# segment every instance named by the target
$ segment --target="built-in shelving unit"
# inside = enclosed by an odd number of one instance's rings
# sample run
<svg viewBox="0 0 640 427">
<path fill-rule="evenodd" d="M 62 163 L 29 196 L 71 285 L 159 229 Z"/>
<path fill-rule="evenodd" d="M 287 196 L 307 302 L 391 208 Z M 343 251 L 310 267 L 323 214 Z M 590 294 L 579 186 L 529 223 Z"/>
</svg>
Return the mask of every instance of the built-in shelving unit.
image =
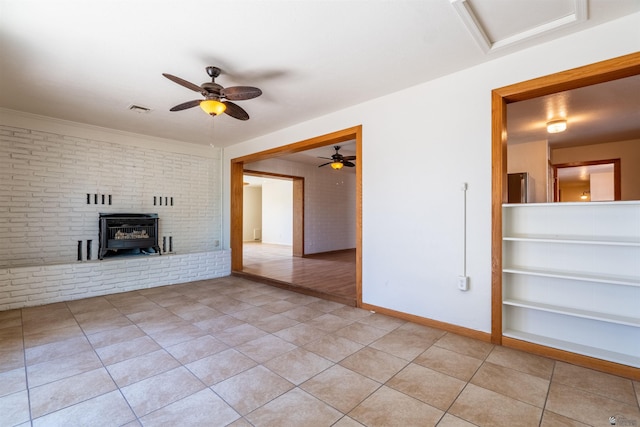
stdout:
<svg viewBox="0 0 640 427">
<path fill-rule="evenodd" d="M 639 368 L 640 364 L 640 202 L 628 202 L 513 204 L 503 204 L 503 336 Z"/>
</svg>

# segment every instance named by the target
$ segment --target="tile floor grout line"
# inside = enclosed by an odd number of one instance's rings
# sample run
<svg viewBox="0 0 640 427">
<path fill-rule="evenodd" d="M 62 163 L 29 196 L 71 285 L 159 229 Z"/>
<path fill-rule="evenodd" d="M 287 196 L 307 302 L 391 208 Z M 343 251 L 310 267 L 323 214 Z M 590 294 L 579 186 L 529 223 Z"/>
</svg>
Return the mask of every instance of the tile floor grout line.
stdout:
<svg viewBox="0 0 640 427">
<path fill-rule="evenodd" d="M 244 418 L 234 407 L 221 396 L 213 390 L 213 385 L 209 386 L 197 375 L 190 369 L 186 365 L 197 361 L 203 359 L 201 358 L 195 360 L 185 364 L 179 360 L 170 352 L 162 345 L 158 342 L 145 331 L 140 328 L 145 334 L 148 337 L 154 342 L 163 350 L 167 353 L 182 367 L 188 372 L 196 378 L 205 388 L 195 393 L 198 393 L 203 390 L 209 390 L 237 413 L 240 418 L 239 419 Z M 180 401 L 189 397 L 187 396 L 169 403 L 150 412 L 144 415 L 143 417 L 154 413 L 160 411 L 170 405 Z M 186 320 L 181 317 L 181 318 L 205 333 L 206 334 L 202 336 L 211 336 L 212 338 L 218 340 L 212 334 L 205 330 L 199 327 L 192 322 Z M 165 306 L 161 306 L 156 302 L 146 296 L 144 297 L 156 304 L 162 309 L 166 311 L 176 315 L 180 317 Z M 136 413 L 132 408 L 133 413 L 140 424 L 143 425 Z M 185 297 L 190 300 L 192 299 L 186 295 L 181 293 L 181 296 Z M 138 324 L 130 319 L 134 325 L 139 328 Z M 229 346 L 229 348 L 235 350 L 235 346 Z M 194 300 L 190 303 L 197 303 L 197 300 Z M 173 345 L 178 345 L 181 343 L 177 343 Z M 188 340 L 184 342 L 191 341 Z"/>
<path fill-rule="evenodd" d="M 488 358 L 495 348 L 496 347 L 493 343 L 491 350 L 487 352 L 485 356 L 481 359 L 476 359 L 481 361 L 481 362 L 465 382 L 465 384 L 460 391 L 452 401 L 448 408 L 446 410 L 444 415 L 449 414 L 454 417 L 462 419 L 465 421 L 475 425 L 471 421 L 457 416 L 449 412 L 459 398 L 467 387 L 478 372 L 487 361 Z M 442 337 L 435 342 L 433 344 L 430 348 L 434 346 L 441 348 L 445 348 L 437 345 L 438 341 L 451 333 L 447 331 Z M 449 350 L 461 355 L 468 356 L 466 354 L 458 352 L 454 350 Z"/>
<path fill-rule="evenodd" d="M 66 303 L 66 305 L 74 319 L 74 320 L 82 332 L 85 338 L 91 347 L 91 348 L 100 362 L 103 368 L 115 386 L 121 396 L 126 403 L 134 417 L 134 420 L 139 422 L 139 418 L 124 395 L 120 387 L 115 380 L 89 338 L 84 328 L 80 324 L 80 323 L 76 317 L 76 315 Z M 59 408 L 55 411 L 51 412 L 52 414 L 66 408 Z M 114 306 L 114 307 L 120 314 L 124 315 L 118 308 Z M 87 401 L 93 399 L 99 396 L 95 396 L 84 401 Z M 105 299 L 109 304 L 113 305 L 110 301 Z M 101 396 L 111 392 L 107 392 L 100 395 Z M 131 420 L 126 423 L 132 422 L 133 420 Z"/>
<path fill-rule="evenodd" d="M 193 372 L 184 364 L 180 361 L 176 359 L 174 355 L 170 352 L 154 338 L 141 328 L 139 327 L 138 323 L 129 318 L 129 316 L 123 313 L 122 314 L 126 317 L 138 328 L 150 339 L 155 343 L 166 353 L 178 363 L 179 367 L 183 367 L 187 372 L 195 377 L 204 387 L 201 391 L 204 390 L 209 390 L 232 408 L 234 408 L 227 402 L 219 395 L 199 377 Z M 120 392 L 127 403 L 136 417 L 136 419 L 142 426 L 141 418 L 149 415 L 155 412 L 159 411 L 172 404 L 180 401 L 184 399 L 190 397 L 188 396 L 184 397 L 171 402 L 161 407 L 157 408 L 141 417 L 134 411 L 126 397 L 119 386 L 116 384 Z M 172 312 L 171 310 L 164 306 L 162 306 L 155 301 L 149 298 L 142 294 L 143 297 L 157 305 L 159 309 L 166 311 L 180 317 L 180 316 Z M 211 336 L 215 339 L 212 335 L 190 322 L 188 323 L 198 328 L 204 332 L 206 336 Z M 143 379 L 128 385 L 130 385 L 145 380 Z M 238 411 L 233 410 L 240 416 L 242 415 L 237 412 Z M 168 372 L 169 371 L 165 371 L 161 373 Z M 182 295 L 186 297 L 186 295 L 180 294 Z M 159 373 L 155 375 L 162 374 Z"/>
<path fill-rule="evenodd" d="M 231 348 L 249 358 L 254 361 L 257 365 L 256 366 L 261 366 L 263 367 L 275 375 L 279 376 L 279 377 L 293 385 L 293 388 L 286 391 L 285 391 L 277 396 L 274 397 L 260 406 L 254 409 L 248 413 L 240 416 L 243 418 L 268 404 L 268 403 L 289 392 L 295 389 L 300 387 L 294 383 L 293 383 L 286 378 L 268 368 L 268 367 L 264 365 L 269 361 L 288 353 L 290 353 L 298 349 L 303 349 L 303 347 L 295 344 L 296 348 L 290 350 L 280 355 L 274 357 L 263 362 L 260 362 L 254 359 L 249 355 L 236 348 L 236 346 L 232 346 Z M 256 367 L 254 366 L 236 374 L 219 382 L 222 382 L 235 377 L 242 374 L 242 373 L 246 372 L 250 369 L 254 368 Z M 283 339 L 272 333 L 267 331 L 263 331 L 266 332 L 268 336 L 269 335 L 278 338 Z M 224 398 L 216 393 L 221 399 L 227 403 L 233 408 L 233 406 L 229 403 L 224 400 Z M 215 392 L 216 391 L 212 389 L 215 384 L 209 387 L 209 389 L 210 387 L 215 394 Z M 301 324 L 300 322 L 297 322 L 296 325 Z M 255 305 L 254 305 L 254 307 L 260 307 Z M 243 321 L 244 323 L 244 320 L 240 319 L 237 319 Z M 304 392 L 304 391 L 305 390 L 301 389 L 300 390 Z M 253 340 L 250 340 L 246 342 L 249 342 Z M 328 367 L 324 370 L 329 369 Z M 327 359 L 325 358 L 325 360 L 329 360 Z M 236 316 L 231 315 L 234 317 Z M 242 343 L 245 344 L 247 343 Z M 323 356 L 318 356 L 321 357 Z"/>
<path fill-rule="evenodd" d="M 209 389 L 215 394 L 222 399 L 217 393 L 204 383 L 204 381 L 196 375 L 190 370 L 170 352 L 167 349 L 164 345 L 162 345 L 154 338 L 141 328 L 139 327 L 138 323 L 133 321 L 127 314 L 123 313 L 118 309 L 119 312 L 123 315 L 145 334 L 146 338 L 147 337 L 155 343 L 179 365 L 178 367 L 182 367 L 188 372 L 196 378 L 203 386 L 203 390 Z M 165 407 L 184 399 L 188 397 L 188 396 L 176 400 L 168 403 L 161 407 L 157 408 L 149 413 L 145 414 L 141 417 L 136 413 L 128 400 L 122 391 L 121 387 L 116 383 L 116 387 L 117 386 L 121 394 L 129 406 L 135 416 L 137 421 L 142 425 L 143 424 L 140 419 L 155 412 L 159 411 Z M 142 295 L 145 299 L 149 301 L 158 306 L 159 307 L 154 309 L 160 309 L 173 314 L 177 315 L 166 307 L 161 305 L 149 298 L 144 295 Z M 152 375 L 154 376 L 162 374 L 178 368 L 177 367 Z M 148 377 L 127 385 L 132 385 L 145 380 L 153 377 Z M 151 311 L 150 309 L 145 311 Z M 193 324 L 190 321 L 189 324 Z M 111 376 L 110 373 L 107 368 L 107 370 Z"/>
<path fill-rule="evenodd" d="M 22 342 L 23 361 L 24 365 L 25 384 L 27 395 L 27 401 L 29 416 L 29 422 L 31 427 L 33 427 L 33 420 L 31 398 L 31 389 L 29 385 L 29 377 L 28 373 L 26 344 L 24 322 L 24 308 L 20 308 L 20 323 Z"/>
<path fill-rule="evenodd" d="M 385 384 L 381 383 L 379 383 L 379 386 L 374 390 L 370 393 L 364 398 L 355 406 L 348 411 L 348 412 L 344 414 L 346 416 L 360 406 L 365 401 L 369 398 L 375 393 L 381 389 Z"/>
<path fill-rule="evenodd" d="M 250 412 L 241 416 L 244 420 L 247 416 L 263 407 L 268 404 L 268 403 L 293 390 L 297 389 L 306 394 L 320 401 L 339 412 L 339 413 L 343 415 L 339 418 L 341 419 L 347 416 L 347 414 L 342 412 L 341 410 L 332 405 L 328 402 L 326 402 L 320 398 L 313 395 L 309 393 L 300 387 L 300 385 L 310 380 L 323 372 L 324 372 L 334 366 L 338 365 L 338 362 L 334 362 L 320 355 L 317 355 L 320 357 L 332 363 L 333 364 L 329 366 L 320 372 L 317 373 L 313 376 L 304 381 L 300 384 L 296 385 L 298 384 L 293 383 L 286 378 L 268 368 L 268 367 L 264 365 L 269 361 L 281 356 L 283 355 L 280 355 L 263 362 L 256 361 L 258 360 L 252 359 L 253 360 L 259 365 L 256 366 L 261 366 L 278 376 L 284 380 L 292 384 L 293 388 L 284 392 L 277 396 L 276 396 L 267 402 L 264 403 L 260 406 L 254 409 Z M 302 349 L 305 350 L 304 347 L 293 343 L 290 343 L 296 345 L 296 348 L 290 350 L 282 354 L 285 354 L 290 353 L 298 349 Z M 315 340 L 310 341 L 309 343 L 305 343 L 305 345 L 315 341 L 319 340 L 326 335 L 329 335 L 325 331 L 321 331 L 323 332 L 322 337 L 319 338 Z M 267 334 L 277 338 L 279 338 L 278 336 L 271 332 L 265 331 Z M 244 354 L 241 350 L 237 349 L 236 349 L 234 345 L 232 348 L 242 354 Z M 384 385 L 384 384 L 377 383 L 380 385 L 376 388 L 376 391 Z M 243 373 L 241 372 L 233 376 L 226 379 L 225 380 L 232 378 L 241 374 Z M 296 325 L 303 324 L 303 322 L 300 322 L 296 320 Z M 251 358 L 251 356 L 246 354 L 244 355 L 250 358 Z M 350 325 L 357 322 L 354 321 L 349 324 Z M 373 392 L 366 396 L 368 398 Z M 368 378 L 373 381 L 378 382 L 374 380 L 370 378 Z M 255 305 L 254 305 L 254 307 L 260 307 Z M 246 370 L 242 372 L 245 372 L 249 369 Z M 222 399 L 227 403 L 226 400 Z M 215 392 L 216 391 L 212 389 L 212 391 L 214 391 Z M 355 407 L 351 409 L 352 411 Z M 303 305 L 307 305 L 309 304 L 305 304 Z M 215 394 L 219 396 L 217 393 Z M 364 401 L 366 398 L 362 400 Z M 209 387 L 212 388 L 213 386 Z M 232 407 L 234 406 L 229 405 Z M 345 304 L 340 304 L 343 305 Z M 273 313 L 276 314 L 278 313 Z M 238 319 L 241 320 L 243 319 Z M 314 319 L 309 319 L 312 320 Z M 369 377 L 364 377 L 367 378 Z M 358 406 L 357 404 L 356 407 Z"/>
<path fill-rule="evenodd" d="M 248 415 L 261 408 L 270 402 L 296 388 L 297 386 L 290 381 L 269 369 L 261 363 L 247 355 L 241 351 L 235 348 L 237 346 L 230 346 L 230 348 L 247 357 L 254 361 L 256 365 L 248 368 L 229 377 L 219 382 L 207 387 L 214 393 L 222 400 L 226 403 L 244 419 Z M 261 366 L 288 382 L 292 384 L 294 387 L 278 395 L 254 409 L 246 414 L 242 414 L 229 402 L 222 396 L 216 392 L 213 388 L 216 385 L 221 383 L 225 381 L 236 377 L 258 366 Z M 296 350 L 293 349 L 289 351 Z"/>
<path fill-rule="evenodd" d="M 239 372 L 234 375 L 219 382 L 220 383 L 229 379 L 236 377 L 249 370 L 258 366 L 261 366 L 286 381 L 292 384 L 294 387 L 278 395 L 254 409 L 250 412 L 244 415 L 239 412 L 233 406 L 233 405 L 216 392 L 213 387 L 217 384 L 215 384 L 206 387 L 212 391 L 212 392 L 233 409 L 241 418 L 249 422 L 245 417 L 248 415 L 261 408 L 270 402 L 274 400 L 288 392 L 298 387 L 298 386 L 292 383 L 288 380 L 277 373 L 269 369 L 263 364 L 267 362 L 262 363 L 254 359 L 249 355 L 244 353 L 240 350 L 236 349 L 236 345 L 232 346 L 229 346 L 229 348 L 234 350 L 254 361 L 256 365 L 252 367 Z M 230 314 L 233 317 L 241 321 L 245 324 L 251 324 L 249 323 Z M 263 330 L 266 334 L 271 336 L 275 336 L 274 334 Z M 212 334 L 206 333 L 215 339 L 217 339 Z M 193 372 L 190 369 L 183 365 L 189 372 Z M 254 308 L 259 306 L 249 303 Z M 283 354 L 285 354 L 295 350 L 295 349 L 293 349 Z M 302 347 L 296 346 L 297 349 Z M 253 341 L 250 340 L 246 342 Z M 250 310 L 250 308 L 246 310 Z M 242 343 L 245 344 L 247 343 Z"/>
<path fill-rule="evenodd" d="M 551 387 L 556 368 L 556 363 L 554 360 L 551 371 L 551 374 L 549 378 L 549 382 L 545 396 L 545 400 L 543 405 L 542 410 L 541 418 L 539 423 L 539 427 L 541 427 L 545 414 L 549 397 L 550 391 L 551 391 Z"/>
<path fill-rule="evenodd" d="M 448 411 L 455 401 L 459 396 L 462 391 L 466 386 L 461 390 L 446 410 L 443 410 L 435 406 L 430 403 L 424 401 L 401 390 L 399 390 L 386 384 L 407 368 L 412 364 L 419 366 L 422 366 L 414 362 L 417 358 L 419 355 L 413 359 L 406 365 L 384 383 L 380 387 L 385 386 L 395 391 L 403 394 L 408 397 L 419 401 L 435 409 L 444 412 L 435 424 L 436 427 L 448 413 Z M 421 354 L 425 352 L 435 344 L 430 345 L 432 346 L 427 347 Z M 422 367 L 424 368 L 437 372 L 439 372 L 427 367 Z M 363 401 L 367 399 L 363 399 Z"/>
<path fill-rule="evenodd" d="M 541 407 L 534 404 L 530 402 L 522 400 L 516 397 L 507 396 L 517 401 L 530 406 L 542 409 L 543 413 L 545 409 L 546 401 L 550 388 L 551 384 L 551 380 L 549 380 L 549 384 L 547 387 L 547 391 L 545 397 L 545 404 Z M 500 365 L 496 365 L 503 369 L 530 376 L 541 379 L 544 379 L 539 376 L 522 371 L 509 367 Z M 478 368 L 472 377 L 470 378 L 469 383 L 477 387 L 481 387 L 499 394 L 503 394 L 502 393 L 474 384 L 471 382 L 478 372 L 486 363 L 493 364 L 492 362 L 485 360 Z M 555 362 L 554 365 L 555 368 Z"/>
<path fill-rule="evenodd" d="M 580 391 L 595 397 L 603 397 L 617 402 L 627 406 L 634 406 L 634 405 L 614 397 L 604 395 L 593 391 L 593 390 L 584 388 L 574 385 L 561 382 L 556 383 L 568 387 L 569 387 L 575 390 Z M 574 365 L 567 362 L 556 360 L 551 359 L 554 363 L 554 368 L 553 372 L 555 372 L 555 368 L 558 363 L 563 363 L 579 368 L 584 369 L 595 372 L 595 373 L 622 379 L 622 380 L 630 382 L 632 391 L 634 391 L 634 380 L 624 377 L 604 372 L 589 368 L 584 367 L 580 365 Z M 636 404 L 638 399 L 636 394 L 636 399 L 634 402 Z M 640 408 L 640 404 L 637 404 L 639 410 Z M 550 381 L 550 388 L 551 386 L 551 379 Z"/>
<path fill-rule="evenodd" d="M 332 367 L 339 366 L 355 373 L 373 381 L 378 384 L 377 388 L 368 394 L 355 406 L 345 413 L 341 410 L 330 403 L 308 392 L 307 393 L 318 399 L 324 403 L 335 409 L 344 415 L 341 418 L 348 416 L 349 412 L 353 411 L 356 408 L 363 402 L 377 391 L 384 386 L 384 383 L 381 383 L 373 379 L 352 370 L 344 367 L 337 362 L 330 361 L 334 364 L 321 372 L 308 379 L 304 381 L 301 385 L 309 381 Z M 302 389 L 301 390 L 306 392 L 306 390 Z M 299 385 L 296 387 L 300 387 Z"/>
<path fill-rule="evenodd" d="M 474 424 L 469 420 L 459 417 L 449 412 L 455 403 L 462 394 L 469 384 L 471 384 L 471 381 L 484 364 L 491 353 L 495 347 L 495 345 L 493 345 L 490 351 L 489 350 L 483 359 L 477 359 L 482 361 L 478 366 L 465 382 L 465 384 L 460 391 L 455 397 L 452 401 L 448 408 L 446 409 L 445 414 L 449 414 L 454 417 L 462 419 L 472 424 Z M 434 346 L 441 348 L 445 348 L 437 345 L 438 341 L 448 335 L 451 332 L 446 332 L 440 339 L 433 343 L 433 344 L 430 348 Z M 466 354 L 457 352 L 453 350 L 448 350 L 467 356 Z"/>
<path fill-rule="evenodd" d="M 226 404 L 234 411 L 238 414 L 239 418 L 235 420 L 230 424 L 232 424 L 238 420 L 241 419 L 245 419 L 245 415 L 241 414 L 238 410 L 234 408 L 232 404 L 225 399 L 212 388 L 216 384 L 209 386 L 207 386 L 207 389 L 211 391 L 213 393 L 222 401 Z M 247 371 L 242 371 L 245 372 Z"/>
</svg>

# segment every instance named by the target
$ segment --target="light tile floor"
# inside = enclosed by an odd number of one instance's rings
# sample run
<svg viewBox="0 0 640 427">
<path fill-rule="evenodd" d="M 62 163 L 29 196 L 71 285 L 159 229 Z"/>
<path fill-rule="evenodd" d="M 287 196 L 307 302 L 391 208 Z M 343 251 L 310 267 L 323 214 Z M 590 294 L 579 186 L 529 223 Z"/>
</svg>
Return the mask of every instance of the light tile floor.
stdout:
<svg viewBox="0 0 640 427">
<path fill-rule="evenodd" d="M 544 426 L 609 426 L 609 416 L 617 416 L 617 425 L 640 426 L 640 382 L 547 359 L 362 310 L 234 277 L 156 288 L 0 313 L 0 426 L 297 426 Z"/>
</svg>

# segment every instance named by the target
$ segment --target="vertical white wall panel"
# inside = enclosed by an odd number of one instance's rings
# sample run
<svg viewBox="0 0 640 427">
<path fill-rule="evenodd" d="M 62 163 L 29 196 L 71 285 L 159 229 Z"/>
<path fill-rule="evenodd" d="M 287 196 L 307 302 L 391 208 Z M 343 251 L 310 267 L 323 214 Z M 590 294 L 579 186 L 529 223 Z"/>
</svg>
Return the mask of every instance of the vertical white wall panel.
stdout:
<svg viewBox="0 0 640 427">
<path fill-rule="evenodd" d="M 287 180 L 269 179 L 265 179 L 262 186 L 262 239 L 263 243 L 279 244 L 284 245 L 292 245 L 293 239 L 293 186 L 292 181 Z"/>
</svg>

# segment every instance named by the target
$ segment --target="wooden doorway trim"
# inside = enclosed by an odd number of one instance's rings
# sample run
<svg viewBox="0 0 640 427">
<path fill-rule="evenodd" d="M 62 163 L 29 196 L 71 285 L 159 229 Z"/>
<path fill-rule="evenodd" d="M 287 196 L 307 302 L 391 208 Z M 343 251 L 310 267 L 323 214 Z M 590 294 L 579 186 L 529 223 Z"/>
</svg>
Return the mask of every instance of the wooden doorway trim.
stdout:
<svg viewBox="0 0 640 427">
<path fill-rule="evenodd" d="M 304 198 L 304 178 L 295 178 L 293 181 L 293 231 L 292 254 L 295 257 L 304 257 Z"/>
<path fill-rule="evenodd" d="M 328 134 L 263 151 L 232 159 L 230 167 L 230 236 L 231 258 L 231 271 L 241 272 L 243 267 L 242 252 L 242 238 L 243 182 L 244 164 L 264 160 L 311 149 L 331 145 L 335 145 L 347 141 L 356 140 L 356 156 L 358 160 L 358 165 L 356 169 L 356 303 L 359 308 L 362 304 L 362 160 L 362 124 L 354 127 L 345 129 Z"/>
<path fill-rule="evenodd" d="M 576 162 L 552 165 L 553 174 L 554 202 L 559 202 L 560 196 L 558 174 L 558 169 L 576 167 L 600 165 L 612 164 L 614 169 L 614 201 L 621 201 L 621 172 L 620 168 L 621 162 L 621 158 L 612 159 L 592 161 Z"/>
<path fill-rule="evenodd" d="M 502 345 L 502 204 L 506 202 L 507 190 L 506 184 L 507 164 L 506 150 L 507 146 L 507 104 L 614 80 L 640 74 L 640 52 L 631 54 L 515 84 L 501 88 L 492 91 L 492 252 L 492 315 L 491 342 Z M 602 370 L 606 369 L 616 371 L 616 367 L 611 368 L 611 364 L 597 359 L 592 359 L 534 345 L 526 345 L 526 350 L 553 357 L 568 359 L 580 359 L 581 364 L 595 366 Z"/>
<path fill-rule="evenodd" d="M 292 255 L 295 257 L 304 257 L 304 178 L 300 177 L 267 172 L 244 170 L 243 175 L 262 177 L 292 181 L 293 203 L 292 230 Z"/>
</svg>

